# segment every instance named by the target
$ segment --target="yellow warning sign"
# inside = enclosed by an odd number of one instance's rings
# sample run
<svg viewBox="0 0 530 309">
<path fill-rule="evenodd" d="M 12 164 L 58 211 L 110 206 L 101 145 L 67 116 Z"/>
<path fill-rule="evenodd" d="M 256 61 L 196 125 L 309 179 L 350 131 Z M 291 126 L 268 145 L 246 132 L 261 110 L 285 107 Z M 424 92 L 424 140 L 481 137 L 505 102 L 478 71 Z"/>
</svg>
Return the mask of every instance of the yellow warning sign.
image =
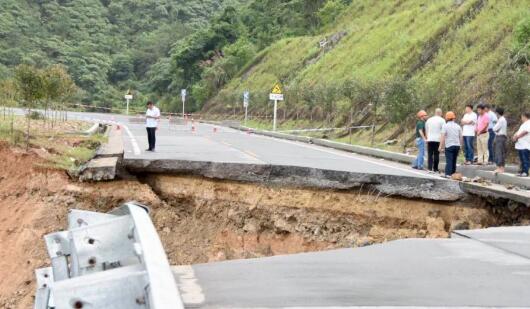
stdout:
<svg viewBox="0 0 530 309">
<path fill-rule="evenodd" d="M 282 94 L 282 91 L 280 86 L 277 82 L 273 88 L 271 92 L 273 94 Z"/>
</svg>

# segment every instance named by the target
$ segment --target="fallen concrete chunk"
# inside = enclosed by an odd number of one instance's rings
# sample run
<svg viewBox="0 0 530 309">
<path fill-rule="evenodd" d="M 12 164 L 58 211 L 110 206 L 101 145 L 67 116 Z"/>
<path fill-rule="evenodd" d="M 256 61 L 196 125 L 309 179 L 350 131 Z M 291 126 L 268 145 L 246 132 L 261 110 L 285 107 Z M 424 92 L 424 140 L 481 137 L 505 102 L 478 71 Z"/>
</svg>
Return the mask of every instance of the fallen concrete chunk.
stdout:
<svg viewBox="0 0 530 309">
<path fill-rule="evenodd" d="M 79 179 L 82 181 L 94 181 L 111 180 L 115 179 L 117 169 L 118 161 L 118 157 L 111 157 L 107 158 L 97 158 L 89 161 L 80 174 Z"/>
<path fill-rule="evenodd" d="M 460 185 L 463 191 L 467 193 L 483 197 L 497 199 L 502 199 L 511 200 L 525 205 L 530 207 L 530 191 L 521 191 L 511 190 L 501 185 L 493 184 L 490 186 L 482 186 L 484 185 L 468 182 L 461 182 Z"/>
<path fill-rule="evenodd" d="M 255 182 L 281 186 L 306 187 L 324 189 L 347 189 L 372 186 L 385 195 L 394 195 L 412 198 L 419 198 L 443 201 L 455 201 L 465 196 L 457 182 L 444 179 L 425 178 L 380 174 L 361 173 L 313 168 L 309 167 L 280 165 L 214 162 L 179 160 L 151 160 L 126 158 L 122 161 L 125 168 L 134 173 L 158 173 L 187 174 L 203 176 L 208 178 Z"/>
</svg>

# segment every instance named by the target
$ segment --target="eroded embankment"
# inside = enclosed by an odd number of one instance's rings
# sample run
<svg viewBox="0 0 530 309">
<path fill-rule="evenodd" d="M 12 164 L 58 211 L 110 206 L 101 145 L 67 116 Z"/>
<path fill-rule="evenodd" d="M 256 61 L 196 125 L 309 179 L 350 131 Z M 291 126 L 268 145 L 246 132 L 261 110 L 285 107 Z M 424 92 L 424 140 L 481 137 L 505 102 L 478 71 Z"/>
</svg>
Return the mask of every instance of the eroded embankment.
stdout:
<svg viewBox="0 0 530 309">
<path fill-rule="evenodd" d="M 289 188 L 228 181 L 213 180 L 199 177 L 160 175 L 149 175 L 144 179 L 164 201 L 169 207 L 157 212 L 154 216 L 155 223 L 162 229 L 162 238 L 167 247 L 170 258 L 175 263 L 205 262 L 215 260 L 255 257 L 333 248 L 362 246 L 396 239 L 414 237 L 447 237 L 451 229 L 479 228 L 507 224 L 529 223 L 530 212 L 524 207 L 508 209 L 492 208 L 479 200 L 469 199 L 464 201 L 449 203 L 407 199 L 382 195 L 377 192 L 360 189 L 340 190 L 322 190 Z"/>
<path fill-rule="evenodd" d="M 0 242 L 5 250 L 0 250 L 0 308 L 31 308 L 35 289 L 34 269 L 50 265 L 42 239 L 45 234 L 65 229 L 67 212 L 71 208 L 106 212 L 126 201 L 135 200 L 150 206 L 153 220 L 172 264 L 188 264 L 227 259 L 255 257 L 345 247 L 361 246 L 406 237 L 446 237 L 451 228 L 474 228 L 507 224 L 530 224 L 530 208 L 515 205 L 492 207 L 479 200 L 440 203 L 424 200 L 411 200 L 384 195 L 371 186 L 342 189 L 303 189 L 276 184 L 267 185 L 244 182 L 216 180 L 195 176 L 147 175 L 140 181 L 135 179 L 101 183 L 80 183 L 73 181 L 63 172 L 48 168 L 33 150 L 14 149 L 0 143 Z"/>
</svg>

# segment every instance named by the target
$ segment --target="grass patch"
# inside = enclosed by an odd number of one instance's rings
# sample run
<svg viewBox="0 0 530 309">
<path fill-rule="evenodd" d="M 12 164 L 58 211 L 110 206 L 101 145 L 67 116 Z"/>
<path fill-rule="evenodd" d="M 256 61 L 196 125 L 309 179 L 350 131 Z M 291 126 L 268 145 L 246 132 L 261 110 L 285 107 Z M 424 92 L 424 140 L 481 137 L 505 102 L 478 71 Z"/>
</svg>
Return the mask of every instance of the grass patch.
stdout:
<svg viewBox="0 0 530 309">
<path fill-rule="evenodd" d="M 44 119 L 32 119 L 30 122 L 30 129 L 29 146 L 26 142 L 26 137 L 27 119 L 23 116 L 8 115 L 6 118 L 0 118 L 0 139 L 9 143 L 13 146 L 32 149 L 37 152 L 46 162 L 39 165 L 49 168 L 65 170 L 72 170 L 85 163 L 93 157 L 98 147 L 107 140 L 106 136 L 98 134 L 89 136 L 78 133 L 85 130 L 92 124 L 78 121 L 63 121 L 52 124 Z"/>
</svg>

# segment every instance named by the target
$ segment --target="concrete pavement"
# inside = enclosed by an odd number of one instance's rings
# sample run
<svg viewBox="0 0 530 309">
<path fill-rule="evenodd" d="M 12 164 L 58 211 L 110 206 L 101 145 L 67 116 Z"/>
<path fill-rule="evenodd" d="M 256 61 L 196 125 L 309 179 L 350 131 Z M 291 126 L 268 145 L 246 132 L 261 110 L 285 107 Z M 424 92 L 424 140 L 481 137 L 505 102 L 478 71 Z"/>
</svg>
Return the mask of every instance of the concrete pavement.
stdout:
<svg viewBox="0 0 530 309">
<path fill-rule="evenodd" d="M 309 187 L 327 189 L 373 188 L 382 194 L 447 201 L 454 201 L 463 197 L 464 193 L 456 182 L 449 181 L 423 171 L 418 171 L 401 164 L 320 146 L 251 134 L 229 128 L 195 122 L 184 125 L 171 125 L 168 120 L 162 120 L 158 129 L 156 153 L 144 151 L 147 147 L 146 131 L 143 123 L 129 122 L 124 129 L 124 138 L 125 150 L 123 164 L 128 170 L 137 173 L 184 173 L 212 178 L 263 183 L 284 186 Z"/>
<path fill-rule="evenodd" d="M 180 287 L 184 301 L 188 307 L 209 308 L 319 308 L 370 306 L 445 307 L 530 307 L 530 295 L 526 291 L 530 276 L 530 258 L 526 257 L 527 248 L 512 250 L 502 248 L 490 242 L 501 242 L 511 249 L 516 248 L 522 241 L 528 245 L 530 226 L 461 232 L 474 237 L 446 239 L 408 239 L 360 248 L 347 249 L 245 260 L 238 260 L 189 266 L 174 267 L 174 272 Z M 489 240 L 484 240 L 486 234 Z"/>
<path fill-rule="evenodd" d="M 157 148 L 155 153 L 144 152 L 147 147 L 147 139 L 144 126 L 140 124 L 126 124 L 130 132 L 129 137 L 125 142 L 125 160 L 132 159 L 145 159 L 152 160 L 167 159 L 201 161 L 301 166 L 332 170 L 405 176 L 427 178 L 438 178 L 425 172 L 413 170 L 400 164 L 349 153 L 318 146 L 250 134 L 220 126 L 214 134 L 214 126 L 209 124 L 195 123 L 195 134 L 191 129 L 191 124 L 183 126 L 170 126 L 168 120 L 162 120 L 157 136 Z M 132 134 L 140 152 L 134 150 L 134 144 L 130 138 Z"/>
</svg>

